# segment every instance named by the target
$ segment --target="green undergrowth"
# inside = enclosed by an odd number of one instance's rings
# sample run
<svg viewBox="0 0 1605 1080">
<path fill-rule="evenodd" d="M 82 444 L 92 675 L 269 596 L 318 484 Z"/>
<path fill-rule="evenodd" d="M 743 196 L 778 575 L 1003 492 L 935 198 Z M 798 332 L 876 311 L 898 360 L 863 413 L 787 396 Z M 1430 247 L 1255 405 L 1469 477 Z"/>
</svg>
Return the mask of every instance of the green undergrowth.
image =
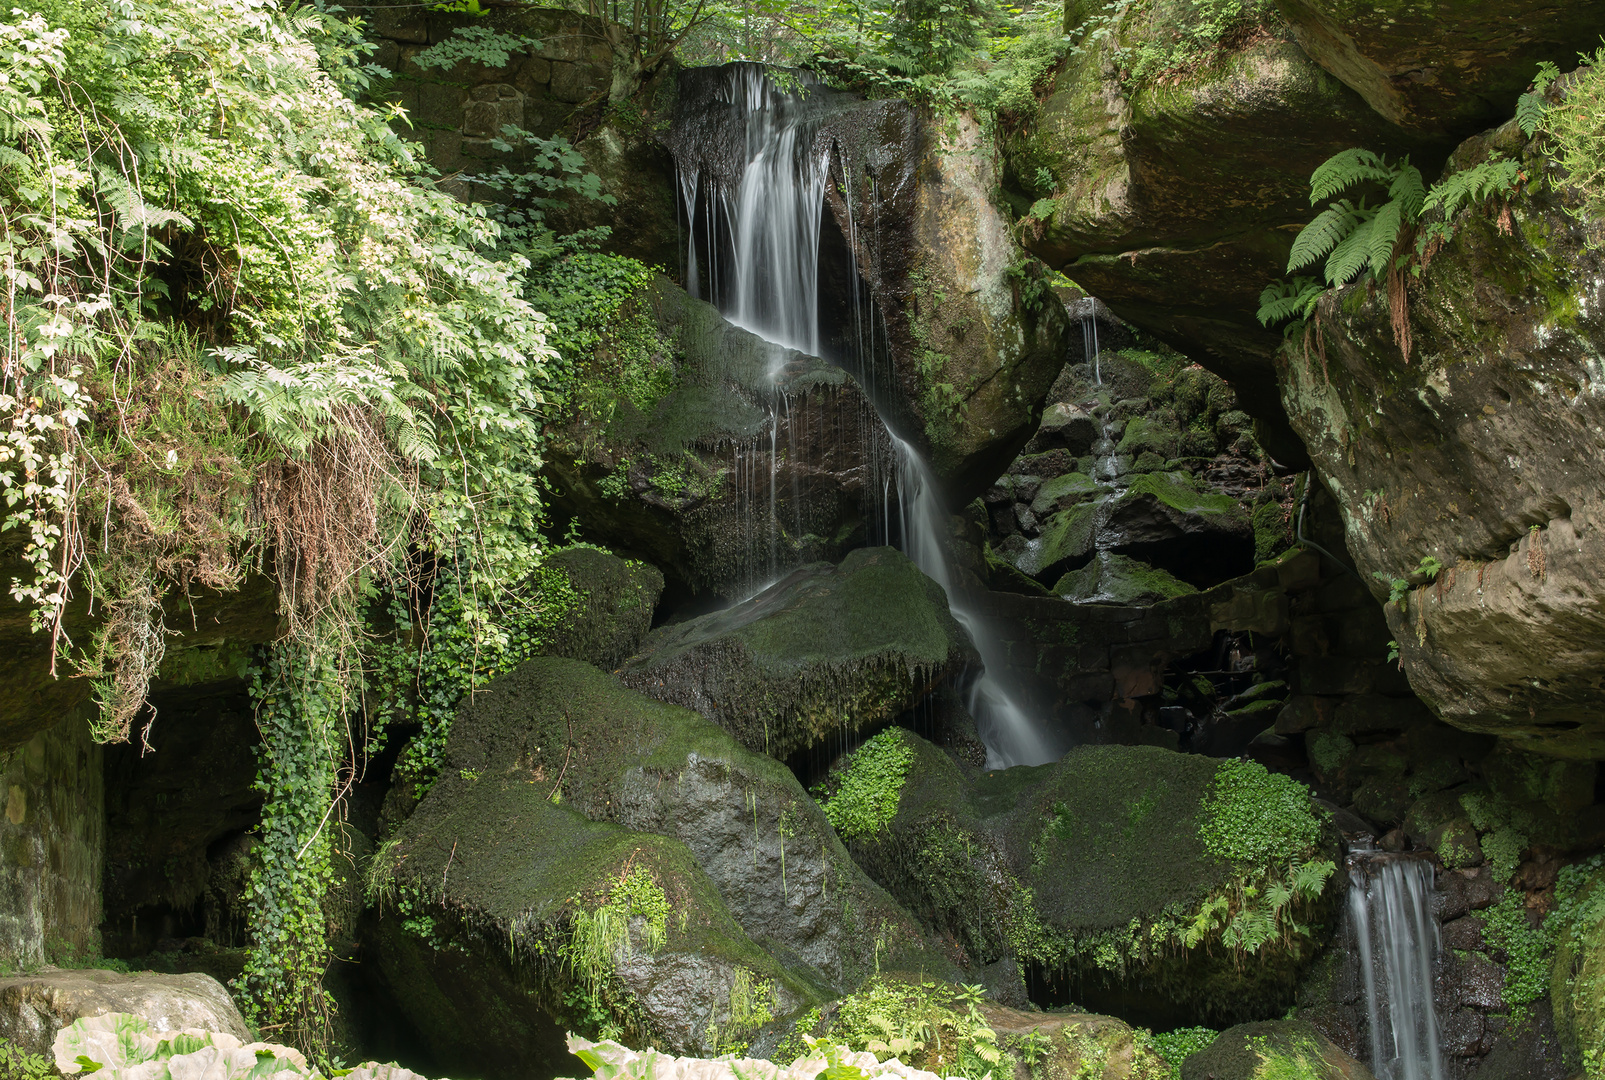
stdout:
<svg viewBox="0 0 1605 1080">
<path fill-rule="evenodd" d="M 803 1035 L 875 1054 L 883 1061 L 895 1057 L 909 1065 L 942 1075 L 975 1076 L 998 1072 L 1008 1055 L 978 1009 L 985 993 L 982 987 L 960 987 L 927 980 L 906 980 L 893 977 L 877 977 L 830 1007 L 805 1012 L 775 1055 L 776 1061 L 793 1061 L 809 1053 Z"/>
<path fill-rule="evenodd" d="M 1169 1065 L 1171 1080 L 1181 1080 L 1183 1062 L 1188 1056 L 1208 1048 L 1220 1034 L 1216 1030 L 1205 1027 L 1189 1027 L 1161 1033 L 1141 1029 L 1140 1037 Z"/>
<path fill-rule="evenodd" d="M 1598 856 L 1563 869 L 1556 884 L 1555 907 L 1546 924 L 1554 939 L 1555 952 L 1550 973 L 1550 992 L 1557 1028 L 1569 1066 L 1581 1067 L 1589 1080 L 1605 1079 L 1605 857 Z"/>
<path fill-rule="evenodd" d="M 884 831 L 896 815 L 903 787 L 915 754 L 907 744 L 901 729 L 893 727 L 877 734 L 849 755 L 840 773 L 814 790 L 827 818 L 844 842 L 869 837 Z"/>
</svg>

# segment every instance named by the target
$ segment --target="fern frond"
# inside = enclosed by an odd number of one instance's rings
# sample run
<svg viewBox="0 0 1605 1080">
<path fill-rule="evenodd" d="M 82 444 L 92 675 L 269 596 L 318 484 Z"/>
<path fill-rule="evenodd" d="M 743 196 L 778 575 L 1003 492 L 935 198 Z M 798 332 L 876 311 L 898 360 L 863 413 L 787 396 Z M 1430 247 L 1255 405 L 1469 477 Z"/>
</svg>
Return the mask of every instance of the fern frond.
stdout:
<svg viewBox="0 0 1605 1080">
<path fill-rule="evenodd" d="M 1531 139 L 1535 135 L 1544 122 L 1548 107 L 1542 95 L 1535 93 L 1527 93 L 1518 98 L 1515 117 L 1522 131 Z"/>
<path fill-rule="evenodd" d="M 1347 200 L 1338 200 L 1320 214 L 1298 234 L 1293 244 L 1286 270 L 1290 273 L 1313 265 L 1332 252 L 1353 229 L 1358 221 L 1357 213 L 1359 209 Z"/>
<path fill-rule="evenodd" d="M 1419 170 L 1410 164 L 1407 156 L 1400 164 L 1398 172 L 1389 189 L 1390 200 L 1397 202 L 1401 205 L 1401 224 L 1412 224 L 1420 217 L 1426 195 L 1426 186 Z"/>
<path fill-rule="evenodd" d="M 1375 216 L 1367 213 L 1332 251 L 1325 264 L 1325 274 L 1328 285 L 1339 286 L 1347 284 L 1356 278 L 1368 265 L 1375 222 Z"/>
<path fill-rule="evenodd" d="M 1311 174 L 1311 205 L 1363 182 L 1391 183 L 1398 171 L 1382 157 L 1372 151 L 1361 148 L 1354 148 L 1332 156 Z"/>
<path fill-rule="evenodd" d="M 1386 276 L 1402 229 L 1405 224 L 1405 204 L 1396 198 L 1381 207 L 1368 226 L 1368 240 L 1363 255 L 1369 266 L 1372 277 L 1379 280 Z"/>
<path fill-rule="evenodd" d="M 1431 189 L 1424 200 L 1423 211 L 1441 208 L 1446 221 L 1451 220 L 1463 208 L 1487 200 L 1493 196 L 1513 193 L 1517 187 L 1521 176 L 1519 163 L 1510 159 L 1491 159 L 1478 165 L 1451 175 Z"/>
<path fill-rule="evenodd" d="M 1267 327 L 1289 319 L 1306 319 L 1325 290 L 1318 280 L 1300 275 L 1289 282 L 1274 283 L 1262 293 L 1257 316 L 1260 322 Z"/>
</svg>

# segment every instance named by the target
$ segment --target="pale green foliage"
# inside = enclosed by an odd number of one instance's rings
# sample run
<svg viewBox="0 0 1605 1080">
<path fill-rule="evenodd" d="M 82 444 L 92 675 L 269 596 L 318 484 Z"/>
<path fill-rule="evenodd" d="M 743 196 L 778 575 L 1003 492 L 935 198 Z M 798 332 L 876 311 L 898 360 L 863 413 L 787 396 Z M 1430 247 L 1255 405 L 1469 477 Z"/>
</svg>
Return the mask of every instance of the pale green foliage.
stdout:
<svg viewBox="0 0 1605 1080">
<path fill-rule="evenodd" d="M 665 945 L 669 905 L 663 890 L 644 867 L 636 866 L 612 887 L 607 902 L 591 907 L 575 900 L 570 936 L 559 951 L 571 975 L 593 1001 L 602 1001 L 606 983 L 612 978 L 617 957 L 629 955 L 636 944 L 633 934 L 640 933 L 640 947 L 653 954 Z"/>
<path fill-rule="evenodd" d="M 1565 170 L 1565 183 L 1582 197 L 1582 205 L 1574 212 L 1584 220 L 1595 225 L 1605 219 L 1605 46 L 1593 54 L 1581 56 L 1581 68 L 1567 79 L 1564 106 L 1547 109 L 1537 116 L 1530 113 L 1536 128 L 1544 133 L 1553 149 L 1554 160 Z M 1547 88 L 1547 81 L 1553 81 L 1553 72 L 1541 69 L 1535 85 Z"/>
<path fill-rule="evenodd" d="M 909 1080 L 940 1080 L 934 1073 L 886 1066 L 868 1052 L 852 1050 L 820 1040 L 807 1039 L 808 1053 L 786 1066 L 764 1059 L 723 1058 L 712 1061 L 694 1058 L 680 1058 L 651 1049 L 636 1051 L 613 1041 L 593 1042 L 570 1035 L 567 1042 L 571 1052 L 592 1070 L 596 1080 L 821 1080 L 873 1080 L 885 1076 L 905 1077 Z"/>
<path fill-rule="evenodd" d="M 1546 61 L 1540 63 L 1530 91 L 1517 100 L 1516 119 L 1523 132 L 1530 138 L 1534 136 L 1544 121 L 1548 110 L 1545 100 L 1545 93 L 1559 76 L 1559 69 L 1554 63 Z"/>
<path fill-rule="evenodd" d="M 825 815 L 842 839 L 849 840 L 873 836 L 885 829 L 896 815 L 903 786 L 915 755 L 898 728 L 890 728 L 868 740 L 848 757 L 838 783 L 821 801 Z"/>
<path fill-rule="evenodd" d="M 1160 1033 L 1151 1032 L 1145 1029 L 1138 1029 L 1138 1037 L 1163 1059 L 1170 1068 L 1172 1080 L 1181 1080 L 1183 1062 L 1188 1056 L 1208 1048 L 1220 1034 L 1215 1030 L 1203 1027 L 1191 1027 Z"/>
<path fill-rule="evenodd" d="M 419 53 L 411 62 L 423 69 L 437 68 L 448 70 L 460 63 L 469 62 L 492 68 L 504 68 L 513 54 L 541 48 L 541 42 L 528 36 L 505 34 L 485 26 L 472 25 L 457 28 L 444 39 Z"/>
</svg>

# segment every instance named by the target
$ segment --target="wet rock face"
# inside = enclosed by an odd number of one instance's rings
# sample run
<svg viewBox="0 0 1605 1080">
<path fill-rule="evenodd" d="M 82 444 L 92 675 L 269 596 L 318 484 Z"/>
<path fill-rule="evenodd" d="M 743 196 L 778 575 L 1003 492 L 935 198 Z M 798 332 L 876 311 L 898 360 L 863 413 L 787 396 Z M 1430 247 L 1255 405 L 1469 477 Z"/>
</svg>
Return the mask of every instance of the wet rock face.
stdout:
<svg viewBox="0 0 1605 1080">
<path fill-rule="evenodd" d="M 811 151 L 828 161 L 819 261 L 821 351 L 855 372 L 923 453 L 956 502 L 967 502 L 1014 456 L 1036 426 L 1043 396 L 1063 364 L 1067 320 L 990 197 L 997 180 L 981 131 L 970 117 L 958 118 L 951 133 L 938 130 L 902 100 L 869 101 L 814 85 L 798 108 L 810 114 Z M 688 70 L 681 78 L 678 112 L 670 140 L 683 178 L 700 178 L 699 222 L 706 216 L 707 190 L 714 185 L 728 197 L 739 181 L 746 136 L 744 112 L 729 105 L 732 67 Z M 728 253 L 698 251 L 699 278 Z M 703 296 L 718 293 L 718 280 L 702 280 Z"/>
<path fill-rule="evenodd" d="M 820 563 L 800 568 L 756 596 L 730 608 L 654 631 L 620 673 L 625 684 L 653 697 L 691 708 L 719 724 L 750 749 L 781 758 L 851 732 L 888 722 L 973 661 L 973 647 L 950 613 L 944 591 L 895 548 L 873 548 L 855 551 L 838 567 Z"/>
<path fill-rule="evenodd" d="M 1138 348 L 1127 327 L 1101 325 L 1101 338 L 1125 344 L 1066 367 L 1052 387 L 1042 423 L 1023 453 L 981 497 L 986 509 L 986 580 L 996 590 L 1054 593 L 1081 602 L 1149 604 L 1224 581 L 1284 548 L 1289 538 L 1284 486 L 1276 482 L 1230 389 L 1219 378 L 1152 342 L 1159 352 Z M 1035 578 L 1040 590 L 1019 578 Z"/>
<path fill-rule="evenodd" d="M 1509 231 L 1480 209 L 1462 215 L 1456 235 L 1410 289 L 1411 355 L 1407 363 L 1396 346 L 1385 302 L 1340 295 L 1324 310 L 1326 362 L 1296 354 L 1281 361 L 1284 400 L 1322 475 L 1343 506 L 1348 545 L 1363 576 L 1408 582 L 1409 592 L 1386 610 L 1413 688 L 1445 721 L 1468 730 L 1500 735 L 1538 752 L 1585 758 L 1605 756 L 1605 697 L 1595 674 L 1605 662 L 1605 620 L 1595 599 L 1605 588 L 1605 507 L 1597 477 L 1605 410 L 1599 387 L 1598 355 L 1605 342 L 1605 267 L 1561 196 L 1548 191 L 1513 201 Z M 1531 153 L 1514 124 L 1464 144 L 1454 160 L 1463 168 L 1494 152 Z M 1430 584 L 1418 568 L 1430 556 L 1444 568 Z"/>
<path fill-rule="evenodd" d="M 1418 3 L 1403 0 L 1278 0 L 1278 7 L 1304 51 L 1330 73 L 1358 92 L 1380 115 L 1423 138 L 1464 137 L 1509 115 L 1512 101 L 1527 87 L 1540 60 L 1571 66 L 1580 41 L 1592 41 L 1605 17 L 1605 5 L 1595 0 L 1528 0 L 1489 2 L 1458 0 Z"/>
<path fill-rule="evenodd" d="M 556 428 L 546 468 L 556 487 L 558 509 L 581 519 L 586 535 L 646 556 L 684 589 L 721 593 L 757 585 L 778 570 L 823 557 L 838 557 L 864 537 L 866 515 L 879 504 L 880 489 L 868 481 L 889 462 L 889 442 L 871 406 L 849 374 L 823 361 L 775 346 L 725 321 L 714 308 L 660 278 L 643 314 L 657 339 L 648 356 L 623 360 L 626 370 L 599 370 L 587 378 L 595 400 L 574 409 Z"/>
</svg>

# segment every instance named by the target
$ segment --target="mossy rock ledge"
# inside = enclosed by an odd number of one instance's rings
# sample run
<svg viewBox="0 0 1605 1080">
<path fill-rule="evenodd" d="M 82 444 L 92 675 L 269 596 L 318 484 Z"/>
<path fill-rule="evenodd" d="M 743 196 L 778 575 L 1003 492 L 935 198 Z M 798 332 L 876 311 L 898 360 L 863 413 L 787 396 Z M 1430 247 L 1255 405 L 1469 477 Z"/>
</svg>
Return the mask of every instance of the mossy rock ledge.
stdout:
<svg viewBox="0 0 1605 1080">
<path fill-rule="evenodd" d="M 619 674 L 624 683 L 656 698 L 692 708 L 725 728 L 748 748 L 782 758 L 841 734 L 885 723 L 911 707 L 945 679 L 973 665 L 974 648 L 950 612 L 944 590 L 893 548 L 866 548 L 852 552 L 838 567 L 823 562 L 804 566 L 747 601 L 724 610 L 654 631 Z"/>
<path fill-rule="evenodd" d="M 1053 764 L 966 776 L 945 753 L 909 732 L 899 736 L 914 751 L 894 807 L 856 835 L 851 847 L 857 861 L 915 914 L 959 942 L 974 966 L 1010 958 L 1081 1005 L 1159 1026 L 1230 1023 L 1281 1013 L 1292 1003 L 1298 976 L 1327 937 L 1335 894 L 1336 835 L 1302 786 L 1247 762 L 1223 761 L 1144 746 L 1081 746 Z M 1273 910 L 1263 898 L 1301 874 L 1305 885 L 1285 907 Z M 830 782 L 849 791 L 851 773 Z"/>
<path fill-rule="evenodd" d="M 530 1061 L 566 1068 L 561 1032 L 595 1026 L 600 1015 L 632 1037 L 680 1052 L 710 1055 L 750 1036 L 757 1027 L 855 987 L 881 964 L 952 972 L 952 964 L 930 949 L 912 918 L 855 866 L 815 804 L 781 763 L 742 748 L 723 731 L 689 711 L 641 696 L 589 665 L 561 658 L 537 658 L 487 685 L 455 720 L 440 777 L 379 858 L 382 902 L 374 950 L 387 982 L 443 1067 L 496 1077 L 528 1074 Z M 575 950 L 604 907 L 630 927 L 629 945 L 616 940 L 594 993 L 574 967 Z M 660 940 L 653 943 L 641 913 L 627 905 L 643 874 L 668 906 Z M 488 1016 L 506 1036 L 480 1040 Z"/>
</svg>

